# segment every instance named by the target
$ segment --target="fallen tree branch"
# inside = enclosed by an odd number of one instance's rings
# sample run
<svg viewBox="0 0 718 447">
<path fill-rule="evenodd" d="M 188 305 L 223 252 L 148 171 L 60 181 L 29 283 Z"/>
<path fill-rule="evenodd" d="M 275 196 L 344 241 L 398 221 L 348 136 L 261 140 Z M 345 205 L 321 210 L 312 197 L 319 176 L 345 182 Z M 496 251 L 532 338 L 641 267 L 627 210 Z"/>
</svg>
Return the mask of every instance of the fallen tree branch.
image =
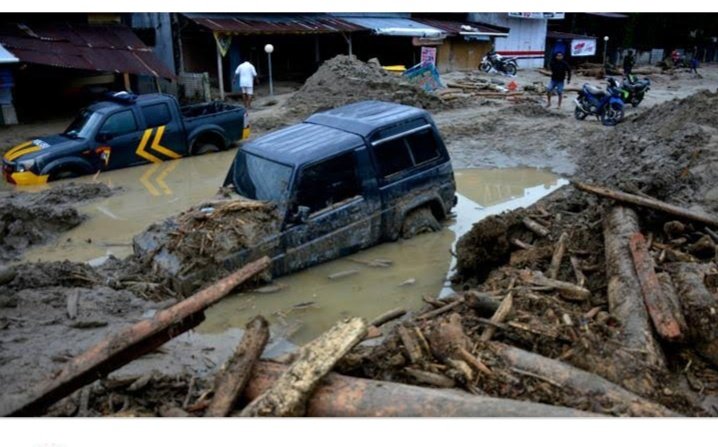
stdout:
<svg viewBox="0 0 718 447">
<path fill-rule="evenodd" d="M 529 402 L 472 395 L 458 390 L 444 390 L 344 376 L 334 373 L 329 373 L 310 397 L 306 406 L 306 415 L 313 417 L 486 417 L 584 417 L 600 415 L 562 407 Z M 254 370 L 253 377 L 246 390 L 245 397 L 250 400 L 256 398 L 272 388 L 274 384 L 287 370 L 286 366 L 268 362 L 260 362 Z"/>
<path fill-rule="evenodd" d="M 555 251 L 554 251 L 548 271 L 548 277 L 552 279 L 556 279 L 560 268 L 561 262 L 563 258 L 566 248 L 566 240 L 568 237 L 568 233 L 562 232 L 556 245 Z"/>
<path fill-rule="evenodd" d="M 296 360 L 276 381 L 271 387 L 258 396 L 241 412 L 241 416 L 300 416 L 305 414 L 307 401 L 319 382 L 350 349 L 363 339 L 367 329 L 366 322 L 360 318 L 353 318 L 338 323 L 319 337 L 301 348 Z"/>
<path fill-rule="evenodd" d="M 545 237 L 549 234 L 549 230 L 544 226 L 540 224 L 534 220 L 528 217 L 525 217 L 521 220 L 525 227 L 541 237 Z"/>
<path fill-rule="evenodd" d="M 571 301 L 585 301 L 590 298 L 591 292 L 587 289 L 568 282 L 547 278 L 541 272 L 532 272 L 528 270 L 522 270 L 519 275 L 522 281 L 531 284 L 544 287 L 548 287 L 556 290 L 562 298 Z"/>
<path fill-rule="evenodd" d="M 262 316 L 257 316 L 247 324 L 241 341 L 233 355 L 217 375 L 214 396 L 205 415 L 211 417 L 224 417 L 230 414 L 249 380 L 252 369 L 260 357 L 269 338 L 268 322 Z"/>
<path fill-rule="evenodd" d="M 203 311 L 220 300 L 238 286 L 269 267 L 271 262 L 267 256 L 253 262 L 182 301 L 164 310 L 157 312 L 152 319 L 143 320 L 123 330 L 104 339 L 73 359 L 52 379 L 39 385 L 25 401 L 4 415 L 15 416 L 28 416 L 41 414 L 47 407 L 73 392 L 141 356 L 154 350 L 169 340 L 199 324 L 204 318 Z"/>
<path fill-rule="evenodd" d="M 693 211 L 664 202 L 656 199 L 652 199 L 640 196 L 580 182 L 571 182 L 577 189 L 621 202 L 641 206 L 663 212 L 678 217 L 703 223 L 714 227 L 718 227 L 718 218 L 710 215 Z"/>
<path fill-rule="evenodd" d="M 377 327 L 377 328 L 386 323 L 393 320 L 401 317 L 406 314 L 406 310 L 401 308 L 397 308 L 388 311 L 380 315 L 370 322 L 369 325 Z"/>
<path fill-rule="evenodd" d="M 501 302 L 493 316 L 492 316 L 490 321 L 493 323 L 503 323 L 511 312 L 513 305 L 513 290 L 510 290 L 506 296 Z M 482 333 L 480 337 L 481 341 L 488 341 L 492 338 L 496 331 L 496 326 L 487 326 Z M 514 284 L 513 279 L 509 288 L 512 289 Z"/>
</svg>

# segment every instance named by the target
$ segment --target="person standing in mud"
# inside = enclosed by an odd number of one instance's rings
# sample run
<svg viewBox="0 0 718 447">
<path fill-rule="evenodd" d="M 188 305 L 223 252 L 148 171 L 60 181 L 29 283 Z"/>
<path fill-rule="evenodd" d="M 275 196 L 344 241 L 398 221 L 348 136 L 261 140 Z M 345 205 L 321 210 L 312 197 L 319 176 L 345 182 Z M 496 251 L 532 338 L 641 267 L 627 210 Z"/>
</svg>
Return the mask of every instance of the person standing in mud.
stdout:
<svg viewBox="0 0 718 447">
<path fill-rule="evenodd" d="M 251 109 L 251 104 L 253 96 L 253 88 L 257 74 L 254 66 L 247 60 L 246 60 L 238 66 L 235 71 L 235 79 L 239 78 L 239 86 L 241 90 L 244 105 L 247 110 Z"/>
<path fill-rule="evenodd" d="M 564 53 L 558 52 L 550 63 L 551 79 L 547 88 L 547 108 L 551 107 L 551 98 L 554 91 L 556 91 L 558 98 L 558 102 L 557 109 L 561 107 L 564 86 L 564 82 L 570 83 L 571 79 L 571 69 L 569 64 L 564 59 Z"/>
</svg>

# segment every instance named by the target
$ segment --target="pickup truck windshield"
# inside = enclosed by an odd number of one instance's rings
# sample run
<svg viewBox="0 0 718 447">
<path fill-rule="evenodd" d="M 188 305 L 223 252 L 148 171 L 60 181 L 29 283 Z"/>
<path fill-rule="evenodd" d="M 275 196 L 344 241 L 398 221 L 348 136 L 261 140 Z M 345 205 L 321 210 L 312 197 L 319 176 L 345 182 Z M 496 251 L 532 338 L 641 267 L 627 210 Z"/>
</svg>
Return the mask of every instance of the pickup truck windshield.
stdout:
<svg viewBox="0 0 718 447">
<path fill-rule="evenodd" d="M 267 201 L 280 202 L 285 199 L 292 172 L 292 167 L 265 159 L 243 151 L 239 150 L 236 157 L 235 172 L 235 179 L 234 183 L 238 194 L 250 199 Z"/>
<path fill-rule="evenodd" d="M 102 114 L 85 109 L 81 112 L 69 126 L 63 134 L 70 137 L 85 138 L 90 137 L 93 129 L 97 127 L 102 118 Z"/>
</svg>

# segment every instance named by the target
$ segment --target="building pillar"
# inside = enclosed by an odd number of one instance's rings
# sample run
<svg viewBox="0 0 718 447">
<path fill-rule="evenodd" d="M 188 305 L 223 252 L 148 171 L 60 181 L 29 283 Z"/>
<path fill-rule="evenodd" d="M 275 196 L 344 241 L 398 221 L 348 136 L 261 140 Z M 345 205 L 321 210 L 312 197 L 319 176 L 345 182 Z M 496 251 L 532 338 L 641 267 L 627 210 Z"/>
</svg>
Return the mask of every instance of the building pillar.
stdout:
<svg viewBox="0 0 718 447">
<path fill-rule="evenodd" d="M 218 45 L 215 45 L 217 60 L 218 80 L 220 96 L 220 100 L 224 101 L 225 97 L 224 84 L 223 72 L 222 61 L 222 57 L 221 52 Z"/>
</svg>

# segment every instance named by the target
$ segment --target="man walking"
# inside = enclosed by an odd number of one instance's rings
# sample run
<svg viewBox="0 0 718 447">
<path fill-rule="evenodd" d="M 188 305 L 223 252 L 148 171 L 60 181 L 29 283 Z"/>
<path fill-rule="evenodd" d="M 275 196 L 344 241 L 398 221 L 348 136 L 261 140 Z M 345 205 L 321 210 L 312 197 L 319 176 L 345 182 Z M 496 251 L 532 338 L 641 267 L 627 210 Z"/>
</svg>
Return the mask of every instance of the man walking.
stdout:
<svg viewBox="0 0 718 447">
<path fill-rule="evenodd" d="M 253 88 L 257 74 L 254 66 L 247 60 L 246 60 L 238 66 L 235 71 L 235 79 L 239 77 L 239 84 L 242 94 L 243 102 L 246 109 L 250 110 L 253 96 Z"/>
<path fill-rule="evenodd" d="M 546 107 L 549 108 L 551 105 L 551 97 L 554 90 L 558 95 L 558 104 L 557 109 L 561 107 L 565 79 L 569 84 L 571 80 L 571 69 L 568 63 L 564 60 L 563 53 L 558 52 L 550 63 L 551 77 L 547 90 L 547 98 L 548 102 Z"/>
<path fill-rule="evenodd" d="M 635 59 L 632 50 L 628 50 L 627 54 L 624 58 L 623 62 L 623 66 L 624 76 L 627 77 L 631 74 L 632 69 L 635 63 Z"/>
</svg>

